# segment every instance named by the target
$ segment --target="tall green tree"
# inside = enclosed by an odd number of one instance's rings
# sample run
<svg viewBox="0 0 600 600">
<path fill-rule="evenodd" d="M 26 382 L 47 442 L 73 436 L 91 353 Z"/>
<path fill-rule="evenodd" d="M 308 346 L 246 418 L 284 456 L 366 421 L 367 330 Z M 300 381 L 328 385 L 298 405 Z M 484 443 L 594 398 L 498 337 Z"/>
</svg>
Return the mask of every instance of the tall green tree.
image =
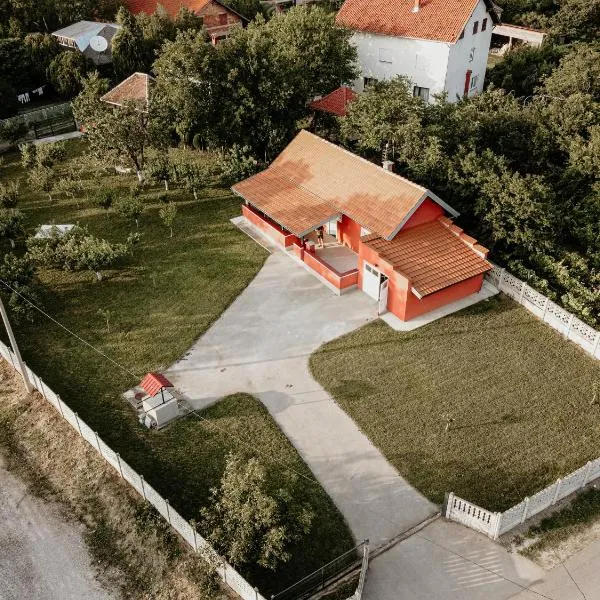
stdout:
<svg viewBox="0 0 600 600">
<path fill-rule="evenodd" d="M 120 26 L 119 30 L 112 39 L 112 49 L 113 67 L 117 78 L 124 79 L 135 72 L 147 72 L 151 59 L 148 47 L 143 30 L 135 16 L 130 13 L 126 8 L 122 7 L 118 10 L 117 18 L 117 22 Z"/>
<path fill-rule="evenodd" d="M 83 84 L 83 79 L 86 75 L 90 67 L 88 59 L 81 53 L 77 51 L 62 51 L 50 63 L 48 70 L 48 74 L 49 80 L 55 89 L 58 95 L 64 98 L 71 98 L 75 96 L 82 90 Z"/>
</svg>

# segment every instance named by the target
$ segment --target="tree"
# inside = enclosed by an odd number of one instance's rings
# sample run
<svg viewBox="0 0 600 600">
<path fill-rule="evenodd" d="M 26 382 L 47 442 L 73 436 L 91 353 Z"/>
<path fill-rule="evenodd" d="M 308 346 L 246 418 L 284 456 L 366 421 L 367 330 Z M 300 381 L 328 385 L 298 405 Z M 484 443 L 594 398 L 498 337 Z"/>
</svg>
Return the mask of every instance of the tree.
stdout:
<svg viewBox="0 0 600 600">
<path fill-rule="evenodd" d="M 19 104 L 16 91 L 14 87 L 10 85 L 7 81 L 0 78 L 0 118 L 4 119 L 16 115 L 18 112 Z"/>
<path fill-rule="evenodd" d="M 242 147 L 235 144 L 232 147 L 222 154 L 220 162 L 221 180 L 227 185 L 232 185 L 257 173 L 260 169 L 260 162 L 251 154 L 251 150 L 248 146 Z"/>
<path fill-rule="evenodd" d="M 29 142 L 24 144 L 20 147 L 21 159 L 21 164 L 24 170 L 28 170 L 33 168 L 37 163 L 37 146 L 34 144 Z"/>
<path fill-rule="evenodd" d="M 49 168 L 54 166 L 56 162 L 62 161 L 66 156 L 66 146 L 64 142 L 58 141 L 60 142 L 55 142 L 40 144 L 34 146 L 35 150 L 29 150 L 35 154 L 35 165 L 39 167 L 47 167 Z"/>
<path fill-rule="evenodd" d="M 567 42 L 576 41 L 592 41 L 600 39 L 600 0 L 561 0 L 558 12 L 551 19 L 552 31 L 555 35 Z"/>
<path fill-rule="evenodd" d="M 46 33 L 37 32 L 28 34 L 24 37 L 23 44 L 27 53 L 29 62 L 32 70 L 31 75 L 38 84 L 46 82 L 48 77 L 48 70 L 52 62 L 57 56 L 61 52 L 61 48 L 56 37 Z"/>
<path fill-rule="evenodd" d="M 25 215 L 20 210 L 12 208 L 2 208 L 0 211 L 0 237 L 3 238 L 8 239 L 13 249 L 15 246 L 15 240 L 24 233 L 24 229 L 23 225 L 25 220 Z"/>
<path fill-rule="evenodd" d="M 89 270 L 94 272 L 98 281 L 102 280 L 102 270 L 113 265 L 127 255 L 130 249 L 128 243 L 112 244 L 106 240 L 90 235 L 85 229 L 75 228 L 65 234 L 55 231 L 45 238 L 38 238 L 32 237 L 27 240 L 28 255 L 35 264 L 49 268 L 57 268 L 67 271 Z"/>
<path fill-rule="evenodd" d="M 0 291 L 8 301 L 9 308 L 17 320 L 24 318 L 32 320 L 35 313 L 33 305 L 40 306 L 40 300 L 38 294 L 39 284 L 35 275 L 35 267 L 27 255 L 19 257 L 12 253 L 6 253 L 0 265 Z"/>
<path fill-rule="evenodd" d="M 543 86 L 539 91 L 553 96 L 560 96 L 566 98 L 577 93 L 590 95 L 596 101 L 600 101 L 600 48 L 589 45 L 578 45 L 569 53 L 561 59 L 560 63 L 544 81 Z"/>
<path fill-rule="evenodd" d="M 177 215 L 177 208 L 176 204 L 171 201 L 166 205 L 162 207 L 159 211 L 159 215 L 165 226 L 169 228 L 170 232 L 170 237 L 173 238 L 173 226 L 175 219 Z"/>
<path fill-rule="evenodd" d="M 235 566 L 257 564 L 273 571 L 281 564 L 289 561 L 291 557 L 289 549 L 290 544 L 299 540 L 310 531 L 314 515 L 309 505 L 297 506 L 288 489 L 269 490 L 266 470 L 256 458 L 247 458 L 231 453 L 227 456 L 225 468 L 219 487 L 211 489 L 210 504 L 201 511 L 205 527 L 209 531 L 208 538 L 228 561 Z"/>
<path fill-rule="evenodd" d="M 6 140 L 12 145 L 25 136 L 29 130 L 28 126 L 24 122 L 18 121 L 4 120 L 6 121 L 0 121 L 0 139 Z"/>
<path fill-rule="evenodd" d="M 73 104 L 74 113 L 78 121 L 84 125 L 89 143 L 96 156 L 102 157 L 106 162 L 123 161 L 135 169 L 139 181 L 143 180 L 146 152 L 149 146 L 164 147 L 168 139 L 168 128 L 160 121 L 154 108 L 154 103 L 150 100 L 147 111 L 132 102 L 126 102 L 123 106 L 113 107 L 98 100 L 97 95 L 104 86 L 99 78 L 91 77 L 86 80 L 83 90 Z"/>
<path fill-rule="evenodd" d="M 126 8 L 121 7 L 117 14 L 117 22 L 120 26 L 119 30 L 112 39 L 112 50 L 113 66 L 116 76 L 120 79 L 124 79 L 135 72 L 147 72 L 151 59 L 147 43 L 146 42 L 143 31 L 137 19 Z"/>
<path fill-rule="evenodd" d="M 92 192 L 90 200 L 93 205 L 103 209 L 108 212 L 112 206 L 115 200 L 116 194 L 115 190 L 109 187 L 103 186 L 97 188 Z"/>
<path fill-rule="evenodd" d="M 84 78 L 89 69 L 88 59 L 81 52 L 75 51 L 63 51 L 56 56 L 51 62 L 48 68 L 48 72 L 49 80 L 60 97 L 64 98 L 73 98 L 82 90 Z"/>
<path fill-rule="evenodd" d="M 203 29 L 204 25 L 203 17 L 190 10 L 190 9 L 182 5 L 176 17 L 175 24 L 177 31 L 185 32 L 186 31 L 195 33 L 199 32 Z"/>
<path fill-rule="evenodd" d="M 133 220 L 136 224 L 136 228 L 139 227 L 139 219 L 145 208 L 144 204 L 138 197 L 132 196 L 125 196 L 117 199 L 115 203 L 115 211 L 125 218 Z"/>
<path fill-rule="evenodd" d="M 11 181 L 6 184 L 0 183 L 0 205 L 4 208 L 15 208 L 17 204 L 19 195 L 19 185 L 17 181 Z"/>
<path fill-rule="evenodd" d="M 83 193 L 84 187 L 77 171 L 71 169 L 62 177 L 58 181 L 55 187 L 55 191 L 63 194 L 72 200 Z M 77 201 L 77 205 L 79 206 L 79 201 Z"/>
<path fill-rule="evenodd" d="M 53 199 L 52 196 L 56 183 L 56 177 L 55 173 L 51 168 L 42 166 L 37 166 L 29 172 L 28 179 L 30 187 L 36 191 L 47 193 L 50 203 Z"/>
<path fill-rule="evenodd" d="M 165 187 L 165 191 L 169 191 L 169 182 L 172 178 L 173 170 L 168 152 L 150 149 L 146 158 L 145 174 L 153 183 L 163 183 Z"/>
</svg>

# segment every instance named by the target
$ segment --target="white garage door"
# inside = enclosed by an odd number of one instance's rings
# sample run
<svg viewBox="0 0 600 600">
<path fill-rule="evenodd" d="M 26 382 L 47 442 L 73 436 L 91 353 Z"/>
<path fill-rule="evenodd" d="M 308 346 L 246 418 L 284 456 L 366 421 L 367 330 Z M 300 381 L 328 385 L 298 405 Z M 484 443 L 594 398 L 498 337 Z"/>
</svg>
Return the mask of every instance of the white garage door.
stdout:
<svg viewBox="0 0 600 600">
<path fill-rule="evenodd" d="M 380 272 L 368 263 L 365 261 L 363 269 L 363 279 L 362 288 L 364 292 L 375 300 L 379 300 L 380 282 Z"/>
</svg>

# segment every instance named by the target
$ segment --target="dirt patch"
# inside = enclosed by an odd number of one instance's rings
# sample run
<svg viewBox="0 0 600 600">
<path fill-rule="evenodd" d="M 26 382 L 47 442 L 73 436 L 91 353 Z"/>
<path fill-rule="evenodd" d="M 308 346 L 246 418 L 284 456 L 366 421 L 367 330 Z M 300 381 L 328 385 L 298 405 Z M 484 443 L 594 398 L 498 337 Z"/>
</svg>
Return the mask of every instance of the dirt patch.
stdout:
<svg viewBox="0 0 600 600">
<path fill-rule="evenodd" d="M 61 523 L 75 534 L 72 551 L 76 561 L 73 568 L 82 570 L 76 585 L 96 585 L 84 593 L 61 594 L 53 596 L 39 589 L 38 572 L 30 569 L 34 557 L 46 547 L 47 563 L 39 566 L 46 579 L 54 570 L 56 555 L 52 547 L 54 535 L 49 535 L 41 542 L 36 536 L 36 519 L 23 531 L 15 524 L 16 529 L 0 533 L 0 582 L 5 568 L 3 546 L 14 544 L 19 555 L 23 553 L 23 561 L 17 564 L 16 581 L 12 583 L 17 598 L 111 598 L 110 592 L 104 592 L 94 577 L 94 570 L 90 565 L 90 558 L 103 583 L 123 598 L 163 600 L 213 600 L 230 598 L 229 594 L 217 585 L 213 571 L 204 561 L 185 546 L 153 508 L 139 498 L 135 493 L 60 416 L 47 402 L 36 393 L 27 395 L 15 373 L 5 362 L 0 361 L 0 450 L 6 459 L 3 467 L 13 479 L 17 476 L 26 484 L 21 495 L 32 494 L 38 497 L 27 501 L 35 502 L 40 518 L 46 510 L 49 516 L 57 517 L 56 503 L 81 524 L 77 533 L 77 523 Z M 9 493 L 6 501 L 13 512 L 22 509 L 24 500 Z M 68 583 L 64 564 L 57 571 L 56 587 Z M 82 533 L 88 548 L 87 557 L 81 544 Z"/>
</svg>

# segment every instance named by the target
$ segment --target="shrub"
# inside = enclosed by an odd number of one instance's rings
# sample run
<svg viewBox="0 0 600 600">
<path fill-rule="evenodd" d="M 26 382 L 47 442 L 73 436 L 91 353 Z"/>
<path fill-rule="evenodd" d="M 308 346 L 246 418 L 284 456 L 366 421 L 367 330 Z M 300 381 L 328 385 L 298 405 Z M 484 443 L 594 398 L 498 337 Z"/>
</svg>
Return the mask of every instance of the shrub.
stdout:
<svg viewBox="0 0 600 600">
<path fill-rule="evenodd" d="M 29 185 L 35 190 L 41 192 L 45 192 L 52 203 L 52 195 L 56 183 L 55 174 L 49 167 L 37 166 L 31 170 L 28 177 Z"/>
<path fill-rule="evenodd" d="M 177 213 L 177 207 L 172 201 L 167 204 L 159 210 L 159 215 L 165 226 L 169 228 L 170 232 L 170 237 L 173 238 L 173 224 L 175 220 Z"/>
<path fill-rule="evenodd" d="M 20 147 L 21 161 L 22 167 L 26 170 L 33 168 L 36 164 L 36 160 L 37 146 L 29 142 L 24 144 Z"/>
<path fill-rule="evenodd" d="M 139 218 L 143 212 L 145 207 L 143 202 L 138 197 L 130 196 L 126 196 L 117 199 L 114 205 L 116 212 L 127 219 L 131 219 L 135 221 L 137 228 L 139 225 Z"/>
<path fill-rule="evenodd" d="M 17 319 L 25 318 L 32 321 L 35 310 L 31 303 L 40 306 L 40 301 L 38 295 L 38 283 L 35 276 L 35 267 L 27 255 L 24 257 L 18 257 L 11 253 L 6 253 L 0 265 L 0 279 L 8 285 L 0 285 L 0 290 L 8 300 L 9 307 Z"/>
<path fill-rule="evenodd" d="M 15 241 L 17 237 L 21 236 L 24 232 L 23 224 L 25 219 L 25 215 L 17 209 L 12 208 L 8 209 L 4 208 L 0 210 L 0 237 L 5 238 L 9 240 L 12 248 L 15 248 Z"/>
<path fill-rule="evenodd" d="M 19 188 L 18 182 L 14 181 L 7 184 L 0 183 L 0 203 L 3 208 L 15 208 L 18 202 Z"/>
<path fill-rule="evenodd" d="M 201 150 L 203 146 L 202 140 L 202 136 L 199 133 L 195 133 L 192 139 L 192 144 L 193 148 L 197 150 Z"/>
<path fill-rule="evenodd" d="M 93 191 L 90 199 L 92 204 L 107 211 L 111 208 L 115 200 L 116 195 L 115 191 L 111 188 L 107 187 L 101 187 Z"/>
<path fill-rule="evenodd" d="M 63 160 L 66 156 L 66 147 L 64 142 L 55 142 L 51 143 L 40 144 L 36 146 L 35 156 L 36 164 L 37 166 L 52 167 L 55 163 Z"/>
</svg>

